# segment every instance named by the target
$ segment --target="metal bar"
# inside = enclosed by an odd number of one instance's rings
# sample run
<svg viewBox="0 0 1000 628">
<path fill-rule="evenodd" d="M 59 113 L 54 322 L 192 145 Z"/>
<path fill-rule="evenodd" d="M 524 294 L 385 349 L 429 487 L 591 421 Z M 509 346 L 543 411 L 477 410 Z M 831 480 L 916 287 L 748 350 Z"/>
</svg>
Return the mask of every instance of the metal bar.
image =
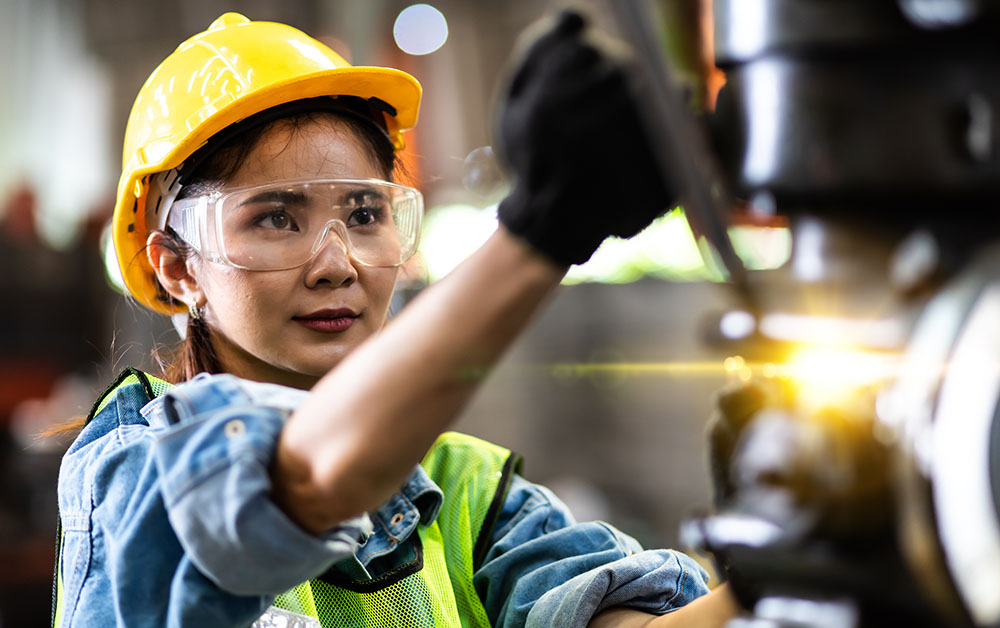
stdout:
<svg viewBox="0 0 1000 628">
<path fill-rule="evenodd" d="M 706 237 L 716 249 L 734 287 L 751 311 L 757 310 L 744 265 L 736 253 L 728 236 L 726 214 L 733 206 L 732 198 L 722 177 L 709 143 L 705 126 L 697 122 L 689 113 L 681 96 L 672 84 L 672 71 L 664 56 L 662 47 L 652 28 L 655 21 L 644 0 L 607 0 L 606 5 L 618 24 L 624 39 L 630 42 L 635 52 L 634 58 L 628 66 L 629 83 L 637 99 L 643 122 L 652 140 L 652 146 L 664 180 L 679 185 L 688 219 L 696 230 Z"/>
</svg>

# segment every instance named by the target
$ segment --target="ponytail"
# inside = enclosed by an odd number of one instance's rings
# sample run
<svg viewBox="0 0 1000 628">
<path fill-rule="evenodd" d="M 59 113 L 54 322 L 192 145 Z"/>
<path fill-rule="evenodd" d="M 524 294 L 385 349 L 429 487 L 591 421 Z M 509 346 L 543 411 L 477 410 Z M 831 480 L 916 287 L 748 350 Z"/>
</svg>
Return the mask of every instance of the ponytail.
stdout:
<svg viewBox="0 0 1000 628">
<path fill-rule="evenodd" d="M 214 373 L 223 372 L 211 340 L 209 327 L 203 318 L 196 318 L 188 316 L 186 336 L 169 360 L 163 370 L 162 376 L 165 381 L 176 384 L 186 381 L 203 372 Z"/>
</svg>

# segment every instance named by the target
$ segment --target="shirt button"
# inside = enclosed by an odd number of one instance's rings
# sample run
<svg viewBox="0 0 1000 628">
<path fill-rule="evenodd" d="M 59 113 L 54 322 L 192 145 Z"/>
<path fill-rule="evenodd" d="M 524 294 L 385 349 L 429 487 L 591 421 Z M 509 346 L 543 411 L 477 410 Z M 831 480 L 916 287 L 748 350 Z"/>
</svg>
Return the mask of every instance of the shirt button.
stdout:
<svg viewBox="0 0 1000 628">
<path fill-rule="evenodd" d="M 398 526 L 403 520 L 405 516 L 401 513 L 397 513 L 393 515 L 390 521 L 390 526 Z"/>
<path fill-rule="evenodd" d="M 238 419 L 234 419 L 227 422 L 224 427 L 224 433 L 229 438 L 236 438 L 244 435 L 246 430 L 244 422 Z"/>
</svg>

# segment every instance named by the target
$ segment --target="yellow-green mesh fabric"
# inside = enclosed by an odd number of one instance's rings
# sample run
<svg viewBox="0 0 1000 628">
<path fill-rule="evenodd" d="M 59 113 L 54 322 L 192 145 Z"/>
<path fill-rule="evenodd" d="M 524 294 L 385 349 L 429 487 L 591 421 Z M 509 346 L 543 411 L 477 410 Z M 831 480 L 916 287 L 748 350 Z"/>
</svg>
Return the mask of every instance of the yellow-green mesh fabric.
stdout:
<svg viewBox="0 0 1000 628">
<path fill-rule="evenodd" d="M 316 579 L 305 583 L 278 597 L 275 606 L 318 618 L 324 627 L 356 627 L 369 626 L 383 628 L 429 628 L 489 624 L 471 624 L 460 617 L 450 583 L 439 528 L 433 526 L 419 530 L 424 553 L 423 569 L 379 591 L 371 593 L 356 593 Z"/>
<path fill-rule="evenodd" d="M 151 376 L 146 376 L 152 388 L 155 397 L 159 397 L 173 388 L 173 384 L 168 382 Z"/>
<path fill-rule="evenodd" d="M 324 628 L 341 627 L 363 628 L 490 627 L 488 617 L 472 585 L 474 551 L 478 535 L 497 490 L 510 451 L 472 437 L 455 433 L 446 433 L 438 439 L 422 463 L 429 476 L 442 488 L 445 497 L 438 518 L 429 526 L 420 526 L 418 530 L 423 552 L 423 569 L 383 589 L 370 593 L 357 593 L 317 579 L 304 583 L 281 595 L 275 601 L 276 606 L 317 618 Z"/>
<path fill-rule="evenodd" d="M 141 383 L 140 375 L 144 376 L 151 386 L 154 398 L 158 397 L 171 389 L 174 386 L 168 382 L 146 374 L 141 374 L 137 371 L 134 371 L 119 382 L 116 387 L 106 392 L 92 412 L 91 416 L 95 416 L 115 397 L 115 393 L 118 389 L 129 385 Z"/>
<path fill-rule="evenodd" d="M 448 432 L 439 438 L 422 463 L 433 481 L 442 489 L 445 497 L 437 521 L 446 542 L 447 565 L 460 615 L 469 620 L 462 626 L 489 626 L 487 615 L 472 584 L 474 565 L 474 549 L 487 514 L 497 492 L 506 462 L 512 456 L 509 450 L 467 435 Z"/>
</svg>

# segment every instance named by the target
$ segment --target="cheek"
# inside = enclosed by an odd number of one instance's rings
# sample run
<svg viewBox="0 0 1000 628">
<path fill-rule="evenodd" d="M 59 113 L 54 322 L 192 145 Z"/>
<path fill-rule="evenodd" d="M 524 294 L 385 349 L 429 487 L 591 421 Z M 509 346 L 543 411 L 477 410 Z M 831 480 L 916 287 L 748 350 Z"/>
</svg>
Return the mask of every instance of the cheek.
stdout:
<svg viewBox="0 0 1000 628">
<path fill-rule="evenodd" d="M 205 282 L 207 301 L 223 329 L 231 334 L 237 330 L 226 328 L 234 324 L 242 326 L 244 333 L 258 328 L 257 324 L 246 327 L 248 323 L 261 323 L 266 319 L 267 313 L 275 308 L 275 304 L 284 301 L 280 293 L 282 282 L 268 281 L 268 274 L 250 272 L 226 267 L 212 274 L 210 280 Z"/>
<path fill-rule="evenodd" d="M 393 293 L 398 274 L 398 268 L 367 268 L 360 273 L 366 286 L 366 292 L 370 301 L 370 305 L 384 314 L 387 308 Z"/>
</svg>

